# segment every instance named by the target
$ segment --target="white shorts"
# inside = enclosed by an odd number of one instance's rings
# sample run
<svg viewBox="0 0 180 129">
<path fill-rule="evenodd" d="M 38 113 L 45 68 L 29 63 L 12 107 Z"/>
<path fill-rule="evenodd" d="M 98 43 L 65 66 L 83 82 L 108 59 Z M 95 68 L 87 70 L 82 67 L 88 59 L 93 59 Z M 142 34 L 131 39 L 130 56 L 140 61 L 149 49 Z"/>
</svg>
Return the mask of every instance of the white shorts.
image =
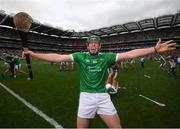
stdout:
<svg viewBox="0 0 180 129">
<path fill-rule="evenodd" d="M 10 68 L 10 67 L 9 63 L 5 62 L 4 65 L 6 68 Z"/>
<path fill-rule="evenodd" d="M 85 118 L 94 118 L 97 112 L 97 114 L 109 115 L 113 115 L 117 113 L 117 112 L 112 102 L 109 94 L 107 93 L 92 93 L 82 92 L 80 93 L 79 104 L 78 113 L 78 117 Z"/>
<path fill-rule="evenodd" d="M 21 64 L 17 65 L 15 65 L 15 69 L 20 69 L 21 68 Z"/>
</svg>

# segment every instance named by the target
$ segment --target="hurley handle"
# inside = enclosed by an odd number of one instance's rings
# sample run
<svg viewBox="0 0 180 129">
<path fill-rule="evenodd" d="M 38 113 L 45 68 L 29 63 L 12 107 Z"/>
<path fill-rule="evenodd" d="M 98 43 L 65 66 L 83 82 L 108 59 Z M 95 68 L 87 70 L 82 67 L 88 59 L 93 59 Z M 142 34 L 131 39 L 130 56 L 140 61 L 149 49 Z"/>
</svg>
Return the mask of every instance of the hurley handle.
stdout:
<svg viewBox="0 0 180 129">
<path fill-rule="evenodd" d="M 27 38 L 28 34 L 29 33 L 25 32 L 18 30 L 18 32 L 22 41 L 23 50 L 25 51 L 25 52 L 29 50 L 28 47 L 27 42 Z M 25 54 L 26 60 L 27 65 L 29 73 L 29 78 L 32 79 L 33 79 L 33 75 L 31 63 L 30 59 L 30 55 L 29 54 Z"/>
<path fill-rule="evenodd" d="M 22 41 L 22 44 L 24 51 L 28 51 L 27 38 L 28 33 L 30 29 L 32 23 L 32 19 L 30 15 L 24 12 L 20 12 L 18 13 L 13 17 L 13 21 L 17 29 L 19 34 Z M 29 78 L 32 79 L 33 79 L 33 75 L 32 70 L 30 58 L 29 54 L 25 54 L 26 58 L 26 60 L 29 72 Z"/>
<path fill-rule="evenodd" d="M 26 60 L 27 65 L 29 73 L 29 78 L 32 79 L 33 79 L 33 75 L 31 63 L 30 59 L 30 55 L 29 54 L 25 54 Z"/>
</svg>

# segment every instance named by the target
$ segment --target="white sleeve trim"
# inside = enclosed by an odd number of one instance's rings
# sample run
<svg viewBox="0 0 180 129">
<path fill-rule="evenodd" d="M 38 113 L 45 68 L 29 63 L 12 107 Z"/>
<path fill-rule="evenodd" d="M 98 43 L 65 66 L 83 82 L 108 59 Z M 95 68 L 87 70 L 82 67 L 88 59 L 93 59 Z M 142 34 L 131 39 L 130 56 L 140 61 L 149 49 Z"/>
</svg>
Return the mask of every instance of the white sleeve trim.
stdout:
<svg viewBox="0 0 180 129">
<path fill-rule="evenodd" d="M 74 59 L 72 54 L 70 54 L 72 62 L 73 61 L 74 63 Z"/>
<path fill-rule="evenodd" d="M 116 54 L 116 58 L 115 62 L 119 61 L 118 60 L 118 57 L 119 53 Z"/>
</svg>

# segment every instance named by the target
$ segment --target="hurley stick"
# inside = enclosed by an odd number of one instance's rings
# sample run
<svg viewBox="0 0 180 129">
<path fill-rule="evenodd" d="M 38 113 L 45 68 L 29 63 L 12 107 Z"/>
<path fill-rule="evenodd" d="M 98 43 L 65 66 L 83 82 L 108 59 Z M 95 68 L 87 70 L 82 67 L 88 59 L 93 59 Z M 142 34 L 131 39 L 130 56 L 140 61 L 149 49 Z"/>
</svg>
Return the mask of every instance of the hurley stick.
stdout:
<svg viewBox="0 0 180 129">
<path fill-rule="evenodd" d="M 14 23 L 17 29 L 19 34 L 22 41 L 22 44 L 24 51 L 28 51 L 29 49 L 28 50 L 27 39 L 28 33 L 32 23 L 32 19 L 31 16 L 24 12 L 20 12 L 16 14 L 13 18 Z M 29 78 L 32 79 L 33 79 L 33 75 L 32 70 L 30 58 L 29 54 L 25 54 L 26 58 L 26 60 L 29 72 Z"/>
</svg>

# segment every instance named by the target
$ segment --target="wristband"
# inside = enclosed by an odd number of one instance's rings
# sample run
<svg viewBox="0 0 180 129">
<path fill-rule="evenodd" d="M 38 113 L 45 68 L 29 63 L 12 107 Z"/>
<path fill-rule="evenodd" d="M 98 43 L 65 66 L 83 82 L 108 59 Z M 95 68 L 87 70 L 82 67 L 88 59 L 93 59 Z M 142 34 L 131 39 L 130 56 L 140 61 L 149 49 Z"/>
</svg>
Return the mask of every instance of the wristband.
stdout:
<svg viewBox="0 0 180 129">
<path fill-rule="evenodd" d="M 158 53 L 155 47 L 154 48 L 154 53 Z"/>
</svg>

